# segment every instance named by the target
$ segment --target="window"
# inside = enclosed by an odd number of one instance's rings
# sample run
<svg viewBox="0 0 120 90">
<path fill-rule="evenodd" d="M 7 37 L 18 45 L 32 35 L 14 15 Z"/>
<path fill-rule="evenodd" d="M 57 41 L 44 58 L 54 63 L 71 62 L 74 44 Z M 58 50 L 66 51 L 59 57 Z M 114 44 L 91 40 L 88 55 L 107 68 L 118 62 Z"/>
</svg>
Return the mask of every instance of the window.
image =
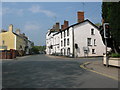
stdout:
<svg viewBox="0 0 120 90">
<path fill-rule="evenodd" d="M 61 33 L 61 39 L 62 37 L 62 31 Z"/>
<path fill-rule="evenodd" d="M 92 49 L 92 54 L 95 54 L 95 49 Z"/>
<path fill-rule="evenodd" d="M 55 54 L 56 52 L 56 46 L 55 48 Z"/>
<path fill-rule="evenodd" d="M 61 48 L 63 46 L 63 42 L 61 40 Z"/>
<path fill-rule="evenodd" d="M 96 39 L 94 39 L 94 46 L 96 46 Z"/>
<path fill-rule="evenodd" d="M 64 49 L 64 55 L 66 55 L 66 49 Z"/>
<path fill-rule="evenodd" d="M 64 39 L 64 46 L 66 46 L 66 39 Z"/>
<path fill-rule="evenodd" d="M 78 45 L 79 44 L 75 43 L 75 49 L 78 49 Z"/>
<path fill-rule="evenodd" d="M 67 45 L 69 45 L 69 39 L 67 39 Z"/>
<path fill-rule="evenodd" d="M 96 34 L 94 33 L 94 29 L 92 27 L 91 31 L 91 35 L 92 35 Z"/>
<path fill-rule="evenodd" d="M 67 31 L 67 36 L 69 36 L 69 28 Z"/>
<path fill-rule="evenodd" d="M 68 48 L 67 51 L 67 55 L 70 55 L 70 48 Z"/>
<path fill-rule="evenodd" d="M 92 46 L 91 42 L 91 38 L 87 38 L 87 42 L 88 46 Z"/>
<path fill-rule="evenodd" d="M 61 56 L 63 53 L 62 48 L 61 50 Z"/>
<path fill-rule="evenodd" d="M 6 44 L 5 43 L 4 39 L 3 41 L 2 39 L 2 45 Z"/>
<path fill-rule="evenodd" d="M 64 38 L 66 35 L 65 30 L 64 32 Z"/>
<path fill-rule="evenodd" d="M 54 42 L 56 45 L 56 38 L 53 40 L 55 40 Z"/>
</svg>

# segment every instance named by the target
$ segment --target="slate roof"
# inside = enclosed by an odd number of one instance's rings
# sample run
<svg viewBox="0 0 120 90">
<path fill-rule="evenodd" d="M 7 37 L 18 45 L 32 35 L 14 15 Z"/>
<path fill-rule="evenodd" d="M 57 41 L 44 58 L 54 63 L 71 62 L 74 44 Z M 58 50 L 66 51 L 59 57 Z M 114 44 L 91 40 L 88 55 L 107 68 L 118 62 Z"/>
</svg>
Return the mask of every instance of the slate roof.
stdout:
<svg viewBox="0 0 120 90">
<path fill-rule="evenodd" d="M 81 24 L 85 22 L 88 22 L 92 25 L 99 30 L 99 28 L 89 20 L 87 19 L 81 22 L 77 23 L 76 23 L 72 25 L 71 25 L 68 27 L 54 34 L 53 36 L 60 33 L 61 32 L 66 30 L 70 28 L 71 27 L 73 27 L 77 25 Z"/>
</svg>

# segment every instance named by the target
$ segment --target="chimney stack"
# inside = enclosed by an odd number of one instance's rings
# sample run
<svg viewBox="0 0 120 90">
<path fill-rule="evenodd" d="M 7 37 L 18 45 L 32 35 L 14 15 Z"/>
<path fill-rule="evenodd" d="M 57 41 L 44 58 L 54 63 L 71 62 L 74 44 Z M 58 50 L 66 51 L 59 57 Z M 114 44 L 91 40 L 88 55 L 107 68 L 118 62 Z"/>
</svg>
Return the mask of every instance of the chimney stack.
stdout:
<svg viewBox="0 0 120 90">
<path fill-rule="evenodd" d="M 56 27 L 56 25 L 53 25 L 52 29 L 49 31 L 55 31 Z"/>
<path fill-rule="evenodd" d="M 78 19 L 78 23 L 84 21 L 84 12 L 78 11 L 77 14 Z"/>
<path fill-rule="evenodd" d="M 8 31 L 13 32 L 13 25 L 11 23 L 8 28 Z"/>
<path fill-rule="evenodd" d="M 56 31 L 59 31 L 60 29 L 59 22 L 56 22 Z"/>
<path fill-rule="evenodd" d="M 69 22 L 65 20 L 64 19 L 64 24 L 63 29 L 65 29 L 69 26 Z"/>
<path fill-rule="evenodd" d="M 64 28 L 64 25 L 61 25 L 61 30 L 65 29 Z"/>
<path fill-rule="evenodd" d="M 20 35 L 20 29 L 18 29 L 14 32 L 19 35 Z"/>
</svg>

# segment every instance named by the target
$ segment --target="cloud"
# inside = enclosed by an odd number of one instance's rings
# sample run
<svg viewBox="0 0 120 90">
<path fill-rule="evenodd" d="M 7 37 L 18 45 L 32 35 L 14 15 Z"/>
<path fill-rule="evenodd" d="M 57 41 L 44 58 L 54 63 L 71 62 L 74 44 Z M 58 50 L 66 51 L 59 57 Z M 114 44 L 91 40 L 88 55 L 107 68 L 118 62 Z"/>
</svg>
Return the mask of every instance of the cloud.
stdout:
<svg viewBox="0 0 120 90">
<path fill-rule="evenodd" d="M 11 14 L 15 14 L 19 16 L 22 16 L 24 12 L 24 10 L 22 9 L 18 9 L 5 7 L 2 7 L 2 15 Z"/>
<path fill-rule="evenodd" d="M 29 31 L 40 30 L 41 29 L 40 25 L 36 22 L 27 22 L 26 24 L 25 22 L 24 29 L 25 31 Z"/>
<path fill-rule="evenodd" d="M 12 14 L 16 14 L 18 16 L 23 16 L 25 12 L 29 11 L 33 13 L 42 13 L 48 16 L 49 17 L 55 17 L 56 15 L 57 14 L 53 12 L 48 10 L 43 9 L 38 5 L 34 5 L 30 8 L 22 9 L 13 8 L 7 7 L 2 7 L 2 15 Z"/>
<path fill-rule="evenodd" d="M 29 11 L 31 11 L 33 13 L 42 13 L 50 17 L 52 17 L 56 16 L 56 13 L 53 12 L 48 10 L 43 9 L 39 6 L 37 5 L 33 5 L 30 9 L 29 7 Z"/>
</svg>

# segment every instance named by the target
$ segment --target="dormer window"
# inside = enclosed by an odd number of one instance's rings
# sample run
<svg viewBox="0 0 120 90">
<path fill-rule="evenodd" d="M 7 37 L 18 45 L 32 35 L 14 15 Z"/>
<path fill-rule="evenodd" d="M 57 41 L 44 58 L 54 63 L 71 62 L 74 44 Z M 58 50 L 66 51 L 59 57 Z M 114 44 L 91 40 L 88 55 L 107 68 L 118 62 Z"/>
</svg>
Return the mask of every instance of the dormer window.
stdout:
<svg viewBox="0 0 120 90">
<path fill-rule="evenodd" d="M 91 35 L 95 35 L 94 29 L 92 27 L 91 31 Z"/>
</svg>

